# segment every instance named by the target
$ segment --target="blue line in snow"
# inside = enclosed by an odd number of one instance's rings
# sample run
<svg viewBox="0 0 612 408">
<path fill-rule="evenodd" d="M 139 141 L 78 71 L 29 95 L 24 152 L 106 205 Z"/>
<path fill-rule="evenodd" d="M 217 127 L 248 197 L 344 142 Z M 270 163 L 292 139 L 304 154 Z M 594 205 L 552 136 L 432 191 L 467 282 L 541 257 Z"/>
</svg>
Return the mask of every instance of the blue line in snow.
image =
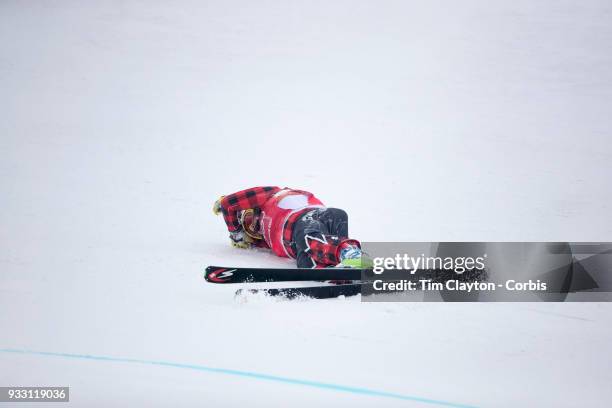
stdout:
<svg viewBox="0 0 612 408">
<path fill-rule="evenodd" d="M 246 371 L 211 367 L 199 365 L 150 360 L 79 354 L 64 353 L 40 351 L 20 349 L 0 349 L 0 352 L 6 353 L 49 356 L 60 357 L 74 359 L 90 360 L 141 364 L 161 366 L 197 370 L 212 373 L 230 375 L 283 383 L 317 388 L 349 393 L 388 398 L 411 401 L 441 406 L 457 408 L 475 408 L 474 406 L 466 405 L 431 399 L 380 391 L 364 388 L 291 378 Z"/>
</svg>

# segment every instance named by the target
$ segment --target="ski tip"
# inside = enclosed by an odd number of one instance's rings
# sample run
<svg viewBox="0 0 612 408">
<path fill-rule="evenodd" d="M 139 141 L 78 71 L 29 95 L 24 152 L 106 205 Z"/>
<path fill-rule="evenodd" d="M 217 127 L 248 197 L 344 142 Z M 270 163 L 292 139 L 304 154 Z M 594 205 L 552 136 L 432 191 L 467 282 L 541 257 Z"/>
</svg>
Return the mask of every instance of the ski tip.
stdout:
<svg viewBox="0 0 612 408">
<path fill-rule="evenodd" d="M 204 276 L 205 280 L 209 282 L 218 283 L 227 283 L 231 282 L 235 271 L 236 273 L 236 268 L 232 268 L 216 267 L 210 266 L 206 268 Z"/>
</svg>

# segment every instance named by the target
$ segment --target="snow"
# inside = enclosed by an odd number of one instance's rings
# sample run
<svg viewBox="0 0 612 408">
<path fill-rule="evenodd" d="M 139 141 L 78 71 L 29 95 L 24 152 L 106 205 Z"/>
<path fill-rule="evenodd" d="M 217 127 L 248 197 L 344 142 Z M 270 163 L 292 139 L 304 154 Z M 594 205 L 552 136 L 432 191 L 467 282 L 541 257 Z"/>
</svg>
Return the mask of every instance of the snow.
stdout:
<svg viewBox="0 0 612 408">
<path fill-rule="evenodd" d="M 358 298 L 288 302 L 259 297 L 233 300 L 234 288 L 205 284 L 201 272 L 206 265 L 287 267 L 291 262 L 261 251 L 240 251 L 229 247 L 223 222 L 212 215 L 211 206 L 217 196 L 253 185 L 291 186 L 313 191 L 327 204 L 345 209 L 350 215 L 352 236 L 367 241 L 612 241 L 610 217 L 612 65 L 612 7 L 607 1 L 428 1 L 142 2 L 131 1 L 0 2 L 0 198 L 0 386 L 70 385 L 71 406 L 383 406 L 461 406 L 610 406 L 612 320 L 610 303 L 507 303 L 493 304 L 361 303 Z M 203 370 L 183 365 L 249 372 L 252 376 Z M 312 385 L 264 379 L 262 375 L 318 383 Z M 365 389 L 413 397 L 407 399 L 363 393 Z"/>
</svg>

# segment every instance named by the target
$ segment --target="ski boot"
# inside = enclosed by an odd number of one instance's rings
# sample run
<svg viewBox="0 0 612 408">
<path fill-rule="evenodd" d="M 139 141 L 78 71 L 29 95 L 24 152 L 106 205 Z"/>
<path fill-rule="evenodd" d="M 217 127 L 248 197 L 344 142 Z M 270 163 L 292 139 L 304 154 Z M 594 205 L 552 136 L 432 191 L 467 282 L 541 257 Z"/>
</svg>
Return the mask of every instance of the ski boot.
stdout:
<svg viewBox="0 0 612 408">
<path fill-rule="evenodd" d="M 362 251 L 357 241 L 353 240 L 347 240 L 340 245 L 339 249 L 338 260 L 341 262 L 336 266 L 339 267 L 364 269 L 371 268 L 373 265 L 372 260 Z"/>
</svg>

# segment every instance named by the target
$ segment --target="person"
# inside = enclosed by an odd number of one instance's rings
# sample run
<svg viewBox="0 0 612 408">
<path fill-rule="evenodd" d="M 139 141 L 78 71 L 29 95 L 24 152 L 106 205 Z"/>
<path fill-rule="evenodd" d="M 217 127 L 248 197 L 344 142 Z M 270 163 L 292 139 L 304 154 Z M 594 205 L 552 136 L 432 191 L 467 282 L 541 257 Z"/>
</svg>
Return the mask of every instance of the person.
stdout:
<svg viewBox="0 0 612 408">
<path fill-rule="evenodd" d="M 345 267 L 361 267 L 362 254 L 360 241 L 349 238 L 347 213 L 342 209 L 326 207 L 318 198 L 308 191 L 270 186 L 250 188 L 220 197 L 214 204 L 213 211 L 215 215 L 222 214 L 228 230 L 231 244 L 235 247 L 244 249 L 253 247 L 270 248 L 277 256 L 295 258 L 299 268 L 318 268 L 334 266 Z"/>
</svg>

